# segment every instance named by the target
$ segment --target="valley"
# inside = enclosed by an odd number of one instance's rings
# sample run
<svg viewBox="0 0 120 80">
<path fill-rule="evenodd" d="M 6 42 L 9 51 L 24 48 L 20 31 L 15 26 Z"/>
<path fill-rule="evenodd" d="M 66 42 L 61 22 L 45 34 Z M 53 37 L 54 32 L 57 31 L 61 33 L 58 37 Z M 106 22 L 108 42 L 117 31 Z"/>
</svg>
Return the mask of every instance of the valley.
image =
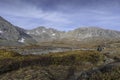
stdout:
<svg viewBox="0 0 120 80">
<path fill-rule="evenodd" d="M 60 31 L 52 28 L 40 27 L 30 30 L 26 30 L 15 26 L 6 20 L 4 18 L 0 17 L 0 80 L 120 80 L 120 32 L 112 30 L 104 29 L 97 27 L 90 27 L 78 28 L 74 30 L 68 31 Z M 97 49 L 100 48 L 101 50 Z"/>
</svg>

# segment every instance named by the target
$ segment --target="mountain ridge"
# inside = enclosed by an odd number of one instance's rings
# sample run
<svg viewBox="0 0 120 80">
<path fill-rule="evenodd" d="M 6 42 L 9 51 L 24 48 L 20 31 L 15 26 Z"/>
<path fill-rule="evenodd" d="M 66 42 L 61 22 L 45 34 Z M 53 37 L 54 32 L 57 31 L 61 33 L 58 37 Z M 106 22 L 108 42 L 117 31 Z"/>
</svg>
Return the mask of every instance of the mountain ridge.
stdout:
<svg viewBox="0 0 120 80">
<path fill-rule="evenodd" d="M 42 42 L 60 41 L 66 42 L 73 41 L 73 42 L 76 41 L 82 41 L 80 42 L 84 41 L 89 42 L 89 41 L 102 40 L 100 41 L 105 40 L 103 41 L 107 40 L 120 39 L 120 31 L 111 30 L 109 29 L 105 29 L 98 27 L 90 26 L 92 27 L 80 27 L 73 30 L 67 31 L 62 31 L 52 28 L 47 28 L 43 26 L 38 27 L 31 30 L 26 30 L 22 28 L 15 26 L 0 16 L 0 42 L 1 40 L 10 41 L 14 41 L 19 43 L 23 43 L 23 44 L 27 42 L 28 43 L 33 44 L 35 42 L 39 43 Z"/>
<path fill-rule="evenodd" d="M 39 36 L 43 36 L 43 32 L 44 34 L 48 34 L 49 35 L 44 35 L 44 38 L 46 36 L 50 37 L 48 39 L 52 38 L 53 36 L 57 35 L 58 38 L 53 38 L 57 40 L 58 39 L 62 39 L 60 40 L 65 39 L 74 39 L 79 41 L 84 40 L 90 38 L 97 38 L 101 37 L 99 38 L 109 39 L 113 39 L 114 38 L 115 39 L 120 38 L 120 31 L 118 31 L 106 29 L 101 28 L 97 27 L 87 27 L 79 28 L 72 30 L 66 32 L 62 31 L 55 30 L 55 33 L 54 30 L 54 29 L 45 28 L 44 26 L 44 28 L 43 27 L 39 27 L 39 28 L 36 28 L 32 30 L 27 32 L 28 34 L 29 32 L 29 35 L 41 37 Z M 52 34 L 53 33 L 52 35 L 50 32 L 51 30 L 53 30 Z M 43 29 L 40 29 L 42 28 L 43 28 Z"/>
</svg>

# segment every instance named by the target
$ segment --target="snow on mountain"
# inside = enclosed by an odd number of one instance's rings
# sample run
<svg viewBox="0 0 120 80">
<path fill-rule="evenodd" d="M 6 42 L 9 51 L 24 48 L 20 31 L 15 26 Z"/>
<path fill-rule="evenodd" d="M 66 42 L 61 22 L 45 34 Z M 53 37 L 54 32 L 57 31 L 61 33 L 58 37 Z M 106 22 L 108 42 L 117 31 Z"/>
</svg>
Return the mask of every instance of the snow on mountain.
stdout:
<svg viewBox="0 0 120 80">
<path fill-rule="evenodd" d="M 20 38 L 22 39 L 18 40 L 18 42 L 24 43 L 25 41 L 25 39 L 24 38 Z"/>
</svg>

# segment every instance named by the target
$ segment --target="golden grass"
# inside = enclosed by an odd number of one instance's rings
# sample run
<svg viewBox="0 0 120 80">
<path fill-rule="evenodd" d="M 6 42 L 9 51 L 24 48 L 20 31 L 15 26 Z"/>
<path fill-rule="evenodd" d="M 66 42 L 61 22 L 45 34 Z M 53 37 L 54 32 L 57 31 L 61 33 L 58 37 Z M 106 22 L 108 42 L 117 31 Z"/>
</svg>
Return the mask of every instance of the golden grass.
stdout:
<svg viewBox="0 0 120 80">
<path fill-rule="evenodd" d="M 97 64 L 101 65 L 104 59 L 104 55 L 99 52 L 95 51 L 80 51 L 82 50 L 77 51 L 73 51 L 63 52 L 53 53 L 38 55 L 28 55 L 24 56 L 12 51 L 4 50 L 0 50 L 0 57 L 1 55 L 0 64 L 0 74 L 2 74 L 9 71 L 15 70 L 21 68 L 23 68 L 31 66 L 35 65 L 33 66 L 48 67 L 49 69 L 49 66 L 54 66 L 53 68 L 54 70 L 55 66 L 59 66 L 61 65 L 64 71 L 64 66 L 71 66 L 75 69 L 77 70 L 75 71 L 81 71 L 90 69 L 98 65 L 95 64 Z M 90 79 L 88 80 L 112 80 L 116 79 L 117 80 L 118 76 L 119 78 L 119 73 L 120 69 L 119 68 L 117 69 L 113 69 L 113 72 L 100 73 L 92 75 Z M 56 69 L 55 75 L 57 75 L 57 71 L 58 71 L 60 70 Z M 17 75 L 13 73 L 12 76 L 13 74 L 16 78 Z M 61 77 L 63 71 L 62 70 L 61 74 L 59 74 Z M 86 63 L 84 66 L 83 63 Z M 30 74 L 28 77 L 31 76 Z M 23 72 L 19 73 L 20 74 Z"/>
<path fill-rule="evenodd" d="M 101 64 L 102 60 L 103 62 L 104 56 L 98 52 L 94 51 L 70 51 L 66 52 L 54 53 L 39 55 L 27 55 L 25 56 L 24 54 L 24 56 L 12 51 L 2 50 L 0 50 L 0 57 L 1 55 L 0 59 L 1 57 L 0 62 L 0 69 L 1 69 L 0 73 L 3 73 L 7 71 L 11 71 L 12 70 L 21 68 L 34 65 L 44 66 L 55 65 L 68 65 L 66 66 L 74 65 L 78 66 L 82 64 L 81 63 L 89 62 L 89 63 L 94 65 L 99 64 Z"/>
</svg>

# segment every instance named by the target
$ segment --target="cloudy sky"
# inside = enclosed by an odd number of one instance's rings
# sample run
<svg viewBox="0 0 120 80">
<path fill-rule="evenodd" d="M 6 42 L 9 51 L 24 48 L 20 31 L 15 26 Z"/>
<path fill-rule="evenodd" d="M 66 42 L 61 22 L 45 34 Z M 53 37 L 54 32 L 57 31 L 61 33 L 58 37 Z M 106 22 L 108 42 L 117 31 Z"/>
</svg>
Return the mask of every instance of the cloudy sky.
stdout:
<svg viewBox="0 0 120 80">
<path fill-rule="evenodd" d="M 19 26 L 26 29 L 32 29 L 39 26 L 45 26 L 55 28 L 61 30 L 69 30 L 74 29 L 80 27 L 96 26 L 109 29 L 120 30 L 120 0 L 0 0 L 0 15 L 15 25 Z"/>
</svg>

